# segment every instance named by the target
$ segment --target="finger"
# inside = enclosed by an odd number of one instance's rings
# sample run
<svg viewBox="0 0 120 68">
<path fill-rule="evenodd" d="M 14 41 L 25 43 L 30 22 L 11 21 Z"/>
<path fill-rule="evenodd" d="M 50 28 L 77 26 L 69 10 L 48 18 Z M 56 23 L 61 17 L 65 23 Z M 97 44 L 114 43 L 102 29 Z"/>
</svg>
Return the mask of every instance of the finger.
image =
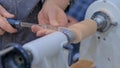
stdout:
<svg viewBox="0 0 120 68">
<path fill-rule="evenodd" d="M 1 16 L 0 17 L 0 27 L 5 31 L 11 33 L 17 32 L 17 30 L 12 27 L 6 20 L 7 19 Z"/>
<path fill-rule="evenodd" d="M 68 22 L 68 20 L 66 15 L 64 11 L 60 10 L 58 14 L 57 15 L 57 21 L 59 22 L 59 26 L 66 26 Z"/>
<path fill-rule="evenodd" d="M 37 32 L 43 29 L 41 27 L 37 25 L 33 25 L 31 28 L 32 32 L 36 33 Z"/>
<path fill-rule="evenodd" d="M 48 30 L 46 29 L 45 33 L 46 35 L 52 33 L 56 31 L 54 30 Z"/>
<path fill-rule="evenodd" d="M 14 17 L 14 15 L 9 13 L 10 12 L 7 12 L 0 4 L 0 13 L 3 17 L 12 18 Z"/>
<path fill-rule="evenodd" d="M 4 30 L 0 29 L 0 35 L 2 35 L 6 32 Z"/>
<path fill-rule="evenodd" d="M 48 15 L 50 24 L 54 26 L 59 26 L 59 24 L 57 20 L 57 13 L 53 12 L 50 13 L 50 11 Z"/>
<path fill-rule="evenodd" d="M 38 20 L 39 24 L 49 24 L 48 20 L 44 13 L 41 11 L 38 15 Z"/>
<path fill-rule="evenodd" d="M 44 34 L 44 29 L 37 25 L 33 25 L 31 28 L 32 32 L 36 33 L 36 36 L 43 36 Z"/>
<path fill-rule="evenodd" d="M 36 36 L 42 36 L 47 35 L 45 33 L 46 31 L 44 29 L 39 31 L 36 33 Z"/>
<path fill-rule="evenodd" d="M 55 32 L 55 30 L 46 29 L 42 29 L 42 30 L 37 32 L 37 36 L 42 36 L 47 35 L 51 33 Z"/>
<path fill-rule="evenodd" d="M 44 29 L 41 27 L 37 25 L 34 25 L 31 27 L 32 31 L 32 32 L 36 33 L 36 36 L 43 36 L 51 33 L 55 31 L 56 30 Z"/>
</svg>

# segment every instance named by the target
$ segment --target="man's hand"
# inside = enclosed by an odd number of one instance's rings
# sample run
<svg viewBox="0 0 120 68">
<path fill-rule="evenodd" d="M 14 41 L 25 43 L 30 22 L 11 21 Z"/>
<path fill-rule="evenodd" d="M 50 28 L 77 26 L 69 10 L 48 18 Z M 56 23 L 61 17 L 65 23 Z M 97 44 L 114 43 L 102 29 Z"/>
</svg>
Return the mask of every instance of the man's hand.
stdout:
<svg viewBox="0 0 120 68">
<path fill-rule="evenodd" d="M 76 23 L 74 19 L 74 22 L 73 19 L 69 17 L 70 18 L 67 17 L 64 11 L 64 9 L 68 6 L 69 0 L 46 0 L 46 1 L 43 6 L 42 10 L 39 12 L 38 17 L 39 24 L 45 24 L 58 27 L 66 27 L 72 24 L 74 23 L 72 22 Z M 52 30 L 48 29 L 44 29 L 39 26 L 33 26 L 32 29 L 32 31 L 36 33 L 37 36 L 43 36 L 52 32 L 55 32 Z M 68 20 L 69 18 L 70 20 L 69 21 L 71 22 L 68 22 Z"/>
<path fill-rule="evenodd" d="M 68 23 L 66 14 L 65 14 L 64 10 L 60 8 L 60 7 L 55 4 L 51 2 L 46 2 L 43 6 L 42 10 L 39 12 L 38 17 L 39 24 L 42 24 L 40 23 L 45 24 L 49 24 L 55 26 L 66 26 L 67 22 Z"/>
<path fill-rule="evenodd" d="M 45 29 L 37 25 L 33 25 L 35 26 L 32 26 L 32 32 L 36 33 L 36 36 L 43 36 L 49 34 L 53 32 L 55 32 L 55 30 L 47 29 Z M 73 18 L 69 16 L 68 17 L 69 22 L 66 26 L 68 27 L 78 22 L 78 21 Z M 54 27 L 54 26 L 53 25 L 53 27 Z"/>
<path fill-rule="evenodd" d="M 43 6 L 42 10 L 39 12 L 38 17 L 39 24 L 45 24 L 58 27 L 58 26 L 62 26 L 66 27 L 68 22 L 67 16 L 66 15 L 63 9 L 58 6 L 55 4 L 51 2 L 45 2 L 45 4 Z M 53 30 L 45 29 L 42 28 L 38 26 L 33 26 L 32 29 L 32 31 L 36 33 L 37 36 L 43 36 L 52 32 L 53 32 Z"/>
<path fill-rule="evenodd" d="M 13 18 L 14 16 L 15 15 L 11 14 L 8 12 L 0 5 L 0 35 L 2 35 L 6 32 L 13 33 L 17 31 L 17 30 L 12 27 L 7 21 L 6 18 Z"/>
</svg>

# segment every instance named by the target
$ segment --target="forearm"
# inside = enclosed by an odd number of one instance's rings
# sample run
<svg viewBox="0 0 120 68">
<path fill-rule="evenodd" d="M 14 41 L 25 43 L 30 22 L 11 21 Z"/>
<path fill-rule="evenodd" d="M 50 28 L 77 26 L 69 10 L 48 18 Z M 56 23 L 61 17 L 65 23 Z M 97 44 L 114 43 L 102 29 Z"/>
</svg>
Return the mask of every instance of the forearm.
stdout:
<svg viewBox="0 0 120 68">
<path fill-rule="evenodd" d="M 65 10 L 70 3 L 70 0 L 47 0 L 44 2 L 47 2 L 51 4 L 54 4 L 58 6 L 64 10 Z"/>
</svg>

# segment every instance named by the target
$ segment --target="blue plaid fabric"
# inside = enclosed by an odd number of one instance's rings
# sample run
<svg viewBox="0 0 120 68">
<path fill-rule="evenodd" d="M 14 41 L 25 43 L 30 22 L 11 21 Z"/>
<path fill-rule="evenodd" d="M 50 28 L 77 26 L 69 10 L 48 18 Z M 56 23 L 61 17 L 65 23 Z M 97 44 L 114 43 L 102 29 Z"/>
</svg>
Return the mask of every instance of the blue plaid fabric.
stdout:
<svg viewBox="0 0 120 68">
<path fill-rule="evenodd" d="M 71 2 L 73 2 L 71 6 L 70 7 L 69 12 L 68 10 L 67 15 L 71 16 L 77 20 L 79 21 L 83 20 L 87 9 L 90 4 L 96 0 L 74 0 Z"/>
</svg>

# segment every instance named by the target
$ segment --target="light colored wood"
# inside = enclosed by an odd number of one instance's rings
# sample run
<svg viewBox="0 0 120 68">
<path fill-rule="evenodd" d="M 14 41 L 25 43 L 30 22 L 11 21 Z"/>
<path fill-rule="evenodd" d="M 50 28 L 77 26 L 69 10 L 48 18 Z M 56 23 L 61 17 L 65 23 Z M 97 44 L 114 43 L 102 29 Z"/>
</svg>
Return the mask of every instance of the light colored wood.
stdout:
<svg viewBox="0 0 120 68">
<path fill-rule="evenodd" d="M 87 19 L 83 21 L 73 25 L 69 26 L 68 28 L 73 31 L 75 35 L 75 39 L 74 39 L 73 43 L 77 43 L 84 39 L 85 38 L 95 33 L 97 29 L 97 25 L 96 22 L 90 19 Z"/>
<path fill-rule="evenodd" d="M 74 64 L 69 68 L 94 68 L 94 63 L 92 61 L 86 60 L 80 60 L 76 63 Z"/>
</svg>

